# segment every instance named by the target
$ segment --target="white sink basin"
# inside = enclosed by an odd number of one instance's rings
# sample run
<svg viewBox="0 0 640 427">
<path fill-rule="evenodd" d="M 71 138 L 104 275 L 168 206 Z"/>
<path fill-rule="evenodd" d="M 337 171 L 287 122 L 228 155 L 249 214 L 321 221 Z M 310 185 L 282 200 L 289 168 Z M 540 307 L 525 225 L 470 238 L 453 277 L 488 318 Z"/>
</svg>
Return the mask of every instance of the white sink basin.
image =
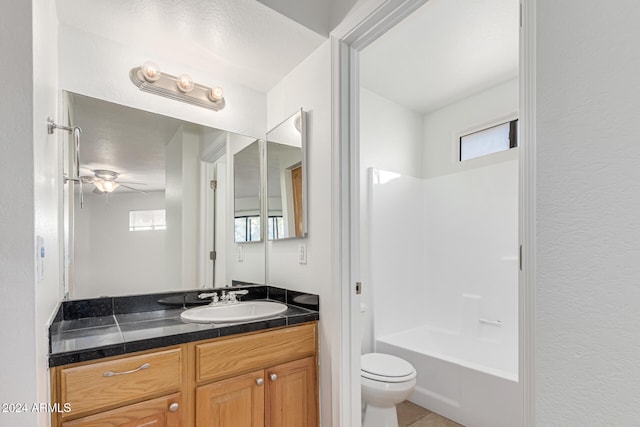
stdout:
<svg viewBox="0 0 640 427">
<path fill-rule="evenodd" d="M 211 305 L 189 309 L 181 313 L 181 319 L 188 322 L 203 323 L 225 323 L 247 321 L 275 316 L 286 311 L 288 307 L 284 304 L 276 302 L 258 300 L 260 301 L 248 301 L 225 305 Z"/>
</svg>

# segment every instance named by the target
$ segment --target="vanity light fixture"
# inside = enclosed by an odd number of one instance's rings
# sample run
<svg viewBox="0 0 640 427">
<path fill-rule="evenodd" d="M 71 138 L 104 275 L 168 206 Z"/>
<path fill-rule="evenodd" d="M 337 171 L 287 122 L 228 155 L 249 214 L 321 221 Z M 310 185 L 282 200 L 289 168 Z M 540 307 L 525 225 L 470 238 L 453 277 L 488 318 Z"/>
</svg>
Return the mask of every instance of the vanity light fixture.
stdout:
<svg viewBox="0 0 640 427">
<path fill-rule="evenodd" d="M 194 82 L 192 78 L 186 74 L 182 74 L 177 77 L 160 71 L 159 67 L 155 63 L 148 61 L 141 66 L 131 69 L 130 74 L 131 81 L 141 90 L 217 111 L 222 110 L 225 106 L 225 100 L 221 87 L 208 87 Z"/>
</svg>

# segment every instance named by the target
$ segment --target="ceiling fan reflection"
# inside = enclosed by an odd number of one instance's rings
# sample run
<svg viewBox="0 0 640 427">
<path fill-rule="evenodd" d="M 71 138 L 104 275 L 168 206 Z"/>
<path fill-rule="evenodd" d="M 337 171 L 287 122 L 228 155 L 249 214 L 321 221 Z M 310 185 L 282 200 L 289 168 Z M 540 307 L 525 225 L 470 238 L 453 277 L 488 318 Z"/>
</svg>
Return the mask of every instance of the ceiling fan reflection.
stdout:
<svg viewBox="0 0 640 427">
<path fill-rule="evenodd" d="M 120 187 L 147 194 L 146 192 L 137 188 L 132 187 L 131 185 L 147 185 L 143 183 L 118 181 L 119 173 L 113 171 L 101 169 L 91 171 L 95 174 L 92 176 L 81 176 L 80 178 L 83 184 L 91 184 L 95 186 L 94 193 L 99 194 L 108 194 L 113 192 Z"/>
</svg>

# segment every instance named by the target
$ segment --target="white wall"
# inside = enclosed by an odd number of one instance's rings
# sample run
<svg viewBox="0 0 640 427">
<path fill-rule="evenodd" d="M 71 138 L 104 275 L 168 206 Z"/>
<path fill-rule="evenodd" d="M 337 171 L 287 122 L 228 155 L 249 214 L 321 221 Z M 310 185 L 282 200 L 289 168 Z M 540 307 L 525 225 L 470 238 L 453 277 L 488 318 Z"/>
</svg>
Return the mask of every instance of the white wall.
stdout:
<svg viewBox="0 0 640 427">
<path fill-rule="evenodd" d="M 136 210 L 165 209 L 164 192 L 149 192 L 145 194 L 134 192 L 122 192 L 116 191 L 108 196 L 89 193 L 84 195 L 84 208 L 76 212 L 75 221 L 77 239 L 74 267 L 75 278 L 74 299 L 93 298 L 100 296 L 126 295 L 159 292 L 175 290 L 178 286 L 168 282 L 164 269 L 160 267 L 165 263 L 165 230 L 129 231 L 129 211 Z"/>
<path fill-rule="evenodd" d="M 423 166 L 422 161 L 423 144 L 422 125 L 423 115 L 385 98 L 365 88 L 360 88 L 360 135 L 361 193 L 366 196 L 367 168 L 377 168 L 417 177 L 421 176 Z"/>
<path fill-rule="evenodd" d="M 308 234 L 308 238 L 267 242 L 267 262 L 268 284 L 320 295 L 320 320 L 319 337 L 321 426 L 330 426 L 332 413 L 332 366 L 331 353 L 332 343 L 340 340 L 340 326 L 337 321 L 339 309 L 339 295 L 331 281 L 331 209 L 332 199 L 330 180 L 331 158 L 331 52 L 329 41 L 309 56 L 267 94 L 268 128 L 273 128 L 301 107 L 307 112 L 308 126 L 308 171 Z M 307 264 L 298 264 L 298 244 L 307 244 Z"/>
<path fill-rule="evenodd" d="M 0 135 L 3 151 L 0 161 L 2 176 L 0 181 L 0 280 L 4 296 L 0 305 L 0 320 L 4 326 L 0 337 L 6 344 L 2 356 L 3 366 L 7 367 L 0 376 L 0 402 L 46 402 L 48 393 L 48 373 L 47 369 L 48 333 L 46 326 L 60 296 L 59 239 L 57 202 L 60 195 L 57 171 L 58 135 L 48 136 L 46 130 L 46 115 L 55 116 L 57 107 L 57 22 L 55 6 L 49 2 L 37 0 L 13 5 L 5 10 L 0 18 L 0 48 L 3 58 L 0 68 L 0 74 L 11 83 L 0 88 L 0 114 L 3 119 Z M 49 414 L 25 413 L 19 414 L 1 413 L 0 420 L 1 425 L 21 426 L 46 425 Z M 36 274 L 35 243 L 37 234 L 44 238 L 45 254 L 43 275 Z"/>
<path fill-rule="evenodd" d="M 369 229 L 370 207 L 368 181 L 368 168 L 374 168 L 391 171 L 405 175 L 417 177 L 422 176 L 422 153 L 423 149 L 422 136 L 422 115 L 387 99 L 365 88 L 360 88 L 360 249 L 360 266 L 363 285 L 362 302 L 373 308 L 370 271 L 373 266 L 369 260 Z M 373 324 L 372 320 L 373 310 L 369 309 L 364 313 L 362 352 L 371 352 L 373 344 Z"/>
<path fill-rule="evenodd" d="M 214 70 L 192 69 L 172 60 L 170 52 L 143 51 L 135 47 L 121 44 L 64 26 L 60 26 L 60 85 L 61 89 L 152 112 L 178 118 L 186 121 L 247 135 L 259 136 L 264 134 L 266 123 L 266 94 L 244 87 L 241 82 L 227 81 L 217 78 Z M 185 73 L 191 75 L 196 82 L 212 86 L 217 85 L 223 87 L 226 103 L 225 109 L 217 112 L 211 110 L 140 91 L 129 79 L 129 69 L 140 65 L 147 60 L 153 60 L 165 71 L 174 75 Z"/>
<path fill-rule="evenodd" d="M 20 331 L 35 331 L 39 335 L 44 326 L 36 323 L 36 306 L 34 189 L 35 183 L 34 158 L 34 118 L 33 103 L 34 89 L 32 79 L 33 65 L 32 2 L 22 2 L 4 11 L 0 16 L 0 47 L 4 60 L 0 62 L 0 74 L 13 84 L 0 87 L 0 114 L 2 118 L 2 131 L 0 135 L 3 151 L 0 161 L 2 176 L 0 180 L 0 263 L 0 280 L 5 297 L 0 300 L 0 320 L 5 327 L 1 328 L 0 337 L 6 345 L 2 353 L 3 366 L 12 368 L 1 370 L 0 402 L 25 401 L 30 402 L 38 399 L 40 357 L 44 356 L 37 353 L 37 340 L 32 333 L 24 333 Z M 36 423 L 37 414 L 4 414 L 0 415 L 0 422 L 4 425 L 29 426 Z M 39 136 L 38 141 L 43 142 Z"/>
<path fill-rule="evenodd" d="M 519 106 L 519 86 L 518 79 L 513 79 L 494 87 L 432 112 L 424 116 L 423 127 L 424 148 L 422 152 L 423 160 L 423 176 L 427 178 L 482 167 L 502 161 L 517 159 L 517 153 L 512 150 L 485 157 L 459 162 L 457 155 L 457 138 L 459 132 L 475 129 L 480 125 L 498 124 L 494 121 L 503 118 L 502 122 L 516 118 Z"/>
<path fill-rule="evenodd" d="M 638 396 L 640 392 L 640 373 L 638 336 L 640 288 L 640 224 L 638 217 L 640 186 L 640 128 L 638 96 L 640 92 L 640 55 L 638 50 L 640 3 L 634 0 L 565 2 L 537 0 L 537 157 L 537 222 L 537 256 L 535 370 L 536 426 L 629 426 L 638 424 Z"/>
<path fill-rule="evenodd" d="M 49 346 L 48 325 L 58 302 L 62 297 L 62 274 L 61 267 L 62 249 L 61 228 L 59 220 L 61 214 L 60 201 L 62 197 L 62 178 L 59 173 L 57 158 L 62 149 L 59 141 L 62 135 L 48 135 L 44 122 L 47 116 L 56 116 L 56 110 L 59 106 L 58 73 L 57 19 L 55 5 L 43 0 L 34 0 L 33 5 L 33 133 L 35 185 L 34 189 L 35 235 L 44 238 L 45 256 L 42 276 L 36 275 L 36 326 L 35 330 L 36 348 L 36 374 L 38 378 L 38 402 L 47 402 L 49 396 L 48 373 L 48 354 Z M 38 413 L 38 425 L 46 425 L 49 420 L 49 413 Z M 21 177 L 27 174 L 29 170 L 22 170 Z M 19 307 L 24 310 L 25 304 L 20 301 Z M 16 33 L 11 38 L 15 41 Z"/>
</svg>

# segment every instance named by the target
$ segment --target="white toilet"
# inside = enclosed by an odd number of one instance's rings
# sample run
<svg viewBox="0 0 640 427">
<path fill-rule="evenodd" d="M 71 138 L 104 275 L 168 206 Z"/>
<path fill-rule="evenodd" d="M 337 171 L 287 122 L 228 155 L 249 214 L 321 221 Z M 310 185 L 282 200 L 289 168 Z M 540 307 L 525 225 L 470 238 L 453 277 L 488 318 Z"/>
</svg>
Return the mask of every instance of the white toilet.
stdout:
<svg viewBox="0 0 640 427">
<path fill-rule="evenodd" d="M 364 412 L 362 427 L 398 427 L 396 405 L 407 399 L 414 389 L 416 382 L 416 370 L 410 363 L 398 357 L 386 354 L 376 353 L 369 353 L 361 356 L 361 387 Z"/>
</svg>

